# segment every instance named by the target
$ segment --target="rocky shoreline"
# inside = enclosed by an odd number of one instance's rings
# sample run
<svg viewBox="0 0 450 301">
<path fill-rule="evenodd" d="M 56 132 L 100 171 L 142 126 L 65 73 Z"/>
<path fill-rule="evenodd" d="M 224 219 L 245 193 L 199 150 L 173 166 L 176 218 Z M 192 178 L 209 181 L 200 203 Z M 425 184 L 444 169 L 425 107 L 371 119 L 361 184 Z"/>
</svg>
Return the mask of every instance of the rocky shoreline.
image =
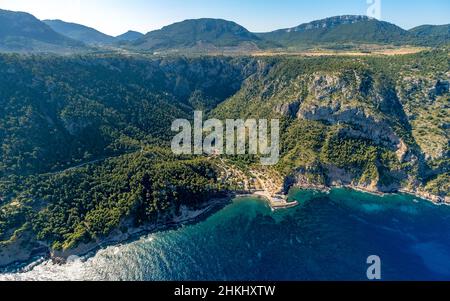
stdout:
<svg viewBox="0 0 450 301">
<path fill-rule="evenodd" d="M 14 269 L 19 270 L 27 264 L 31 264 L 35 260 L 39 258 L 51 259 L 55 264 L 64 264 L 70 256 L 84 256 L 109 246 L 121 244 L 127 242 L 131 242 L 151 233 L 177 228 L 184 225 L 195 223 L 207 217 L 229 204 L 232 199 L 235 198 L 235 194 L 230 193 L 225 197 L 212 199 L 204 204 L 203 208 L 191 209 L 182 206 L 180 214 L 165 221 L 154 224 L 149 224 L 138 227 L 129 228 L 127 232 L 123 233 L 118 229 L 112 232 L 108 237 L 86 244 L 80 244 L 75 248 L 63 251 L 51 250 L 50 246 L 43 242 L 39 242 L 28 243 L 28 248 L 24 248 L 25 240 L 30 239 L 29 235 L 25 234 L 9 245 L 0 245 L 0 272 L 6 269 Z"/>
<path fill-rule="evenodd" d="M 362 192 L 382 197 L 395 194 L 405 194 L 417 197 L 427 201 L 431 202 L 436 205 L 446 205 L 450 206 L 450 197 L 442 197 L 430 194 L 431 193 L 416 191 L 404 188 L 400 189 L 396 192 L 389 193 L 371 189 L 368 189 L 367 187 L 351 185 L 333 185 L 329 186 L 314 184 L 296 184 L 291 187 L 300 189 L 309 190 L 314 190 L 324 192 L 330 192 L 334 188 L 344 188 Z"/>
<path fill-rule="evenodd" d="M 35 242 L 32 246 L 27 249 L 21 249 L 25 241 L 31 237 L 25 233 L 19 237 L 16 242 L 5 249 L 5 245 L 0 246 L 0 268 L 4 268 L 17 267 L 18 270 L 27 263 L 31 263 L 33 259 L 41 258 L 50 259 L 57 264 L 64 264 L 70 256 L 83 256 L 97 251 L 106 247 L 136 240 L 145 235 L 170 229 L 174 229 L 183 225 L 195 223 L 209 216 L 213 213 L 230 203 L 233 198 L 241 197 L 254 196 L 252 192 L 229 193 L 226 197 L 213 199 L 203 205 L 204 207 L 197 209 L 189 209 L 183 206 L 179 215 L 173 217 L 167 221 L 154 224 L 149 224 L 138 227 L 130 228 L 126 233 L 116 230 L 107 237 L 97 241 L 86 244 L 80 244 L 75 248 L 63 251 L 57 251 L 53 250 L 46 244 L 42 242 Z M 380 196 L 392 195 L 396 193 L 386 193 L 366 188 L 366 187 L 350 185 L 335 185 L 329 186 L 314 184 L 300 184 L 296 183 L 292 188 L 325 192 L 329 192 L 334 188 L 344 188 Z M 401 189 L 397 192 L 412 195 L 431 202 L 437 205 L 450 205 L 450 200 L 448 197 L 444 198 L 406 189 Z"/>
</svg>

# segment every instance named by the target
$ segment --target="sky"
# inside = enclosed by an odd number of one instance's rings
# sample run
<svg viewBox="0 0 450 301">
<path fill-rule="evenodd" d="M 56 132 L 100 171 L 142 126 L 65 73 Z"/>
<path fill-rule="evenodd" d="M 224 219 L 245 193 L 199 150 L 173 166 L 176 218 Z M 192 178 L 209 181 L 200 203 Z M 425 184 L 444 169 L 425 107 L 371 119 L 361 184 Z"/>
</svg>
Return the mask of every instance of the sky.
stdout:
<svg viewBox="0 0 450 301">
<path fill-rule="evenodd" d="M 145 33 L 182 20 L 198 18 L 219 18 L 234 21 L 253 32 L 265 32 L 283 28 L 293 27 L 306 22 L 337 15 L 350 14 L 367 15 L 393 23 L 407 29 L 424 24 L 450 24 L 450 0 L 0 0 L 0 9 L 29 12 L 40 19 L 59 19 L 69 22 L 78 23 L 95 28 L 105 33 L 116 36 L 130 30 L 135 30 Z"/>
</svg>

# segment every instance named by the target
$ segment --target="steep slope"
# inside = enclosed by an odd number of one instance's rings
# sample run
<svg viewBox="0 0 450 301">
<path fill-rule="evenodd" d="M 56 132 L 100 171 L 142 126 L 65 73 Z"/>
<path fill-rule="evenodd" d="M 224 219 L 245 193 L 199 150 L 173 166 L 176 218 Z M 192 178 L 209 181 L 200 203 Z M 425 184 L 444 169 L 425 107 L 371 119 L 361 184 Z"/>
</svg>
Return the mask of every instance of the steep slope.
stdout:
<svg viewBox="0 0 450 301">
<path fill-rule="evenodd" d="M 133 41 L 138 40 L 138 39 L 143 37 L 145 35 L 139 32 L 133 31 L 129 31 L 123 34 L 116 37 L 117 40 L 120 41 Z"/>
<path fill-rule="evenodd" d="M 302 47 L 314 45 L 344 43 L 400 43 L 408 37 L 408 32 L 393 24 L 381 21 L 364 16 L 357 16 L 347 15 L 328 18 L 300 25 L 293 28 L 279 30 L 269 33 L 258 34 L 260 37 L 289 47 Z"/>
<path fill-rule="evenodd" d="M 264 44 L 258 37 L 241 26 L 233 22 L 219 19 L 197 19 L 195 20 L 187 20 L 167 26 L 159 30 L 154 31 L 147 33 L 143 38 L 131 44 L 136 48 L 146 50 L 180 49 L 195 48 L 202 49 L 232 47 L 244 47 L 255 48 Z"/>
<path fill-rule="evenodd" d="M 226 60 L 191 60 L 187 59 L 153 60 L 128 59 L 119 57 L 53 58 L 28 59 L 0 56 L 0 135 L 2 143 L 6 148 L 0 150 L 0 176 L 7 174 L 30 174 L 53 171 L 94 158 L 98 158 L 136 148 L 144 141 L 167 141 L 171 135 L 170 126 L 174 117 L 189 118 L 193 108 L 209 110 L 238 90 L 243 77 L 240 65 L 246 62 Z"/>
<path fill-rule="evenodd" d="M 2 10 L 0 10 L 0 51 L 34 52 L 57 52 L 61 51 L 65 52 L 70 50 L 82 48 L 84 44 L 70 39 L 56 32 L 44 23 L 27 13 Z"/>
<path fill-rule="evenodd" d="M 442 181 L 448 178 L 449 164 L 449 139 L 448 126 L 450 119 L 448 104 L 450 100 L 449 87 L 450 80 L 448 51 L 443 50 L 414 56 L 386 58 L 321 58 L 270 60 L 260 62 L 258 71 L 245 82 L 242 89 L 212 112 L 212 116 L 222 119 L 233 118 L 283 118 L 282 158 L 276 169 L 287 178 L 286 185 L 322 186 L 346 185 L 377 192 L 395 192 L 402 188 L 414 191 L 426 191 L 432 187 L 436 195 L 450 197 L 450 189 L 447 185 L 437 188 Z"/>
<path fill-rule="evenodd" d="M 146 223 L 169 222 L 187 207 L 197 209 L 225 188 L 219 181 L 213 164 L 205 158 L 189 156 L 175 156 L 169 148 L 172 135 L 171 124 L 175 118 L 192 118 L 194 108 L 206 110 L 214 107 L 238 91 L 247 73 L 254 69 L 252 61 L 245 59 L 218 58 L 198 59 L 177 58 L 152 60 L 111 56 L 59 57 L 0 55 L 0 221 L 0 267 L 18 260 L 27 260 L 36 247 L 41 253 L 43 245 L 53 252 L 75 248 L 80 244 L 89 243 L 102 239 L 114 231 L 128 231 Z M 14 251 L 20 244 L 20 252 Z"/>
<path fill-rule="evenodd" d="M 100 32 L 95 29 L 82 25 L 74 23 L 70 23 L 59 20 L 44 20 L 43 22 L 47 24 L 51 28 L 55 31 L 61 34 L 74 40 L 80 41 L 87 44 L 92 45 L 104 45 L 113 44 L 117 40 L 113 37 Z"/>
</svg>

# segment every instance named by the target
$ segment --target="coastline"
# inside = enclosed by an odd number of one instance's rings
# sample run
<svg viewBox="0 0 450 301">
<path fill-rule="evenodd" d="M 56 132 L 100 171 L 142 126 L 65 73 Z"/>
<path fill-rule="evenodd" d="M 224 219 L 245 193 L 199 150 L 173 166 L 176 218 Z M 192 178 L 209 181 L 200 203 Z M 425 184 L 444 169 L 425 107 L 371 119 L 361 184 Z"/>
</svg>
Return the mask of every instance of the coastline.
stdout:
<svg viewBox="0 0 450 301">
<path fill-rule="evenodd" d="M 213 198 L 206 202 L 203 207 L 196 209 L 190 209 L 186 207 L 181 208 L 181 214 L 162 222 L 131 228 L 124 234 L 117 229 L 108 236 L 97 241 L 86 244 L 80 244 L 75 248 L 63 251 L 55 251 L 50 249 L 50 247 L 42 242 L 35 242 L 40 247 L 28 250 L 30 255 L 21 257 L 6 263 L 0 260 L 0 273 L 13 267 L 16 272 L 33 263 L 39 258 L 47 260 L 51 260 L 56 264 L 64 264 L 70 256 L 86 256 L 110 246 L 114 246 L 129 242 L 135 241 L 146 235 L 162 231 L 179 228 L 185 225 L 196 223 L 207 218 L 227 205 L 234 199 L 248 197 L 256 197 L 262 199 L 268 203 L 272 210 L 295 207 L 299 202 L 291 202 L 289 206 L 281 206 L 275 209 L 271 200 L 264 192 L 256 191 L 242 191 L 240 192 L 229 192 L 225 197 L 219 198 Z M 313 190 L 327 193 L 334 189 L 343 188 L 369 194 L 380 197 L 402 193 L 417 197 L 424 200 L 431 202 L 436 205 L 446 205 L 450 206 L 450 202 L 446 201 L 440 202 L 408 190 L 403 189 L 396 193 L 386 193 L 370 190 L 366 188 L 350 185 L 334 185 L 330 187 L 322 185 L 303 184 L 301 185 L 293 185 L 292 188 L 307 190 Z M 17 251 L 14 247 L 11 252 Z"/>
<path fill-rule="evenodd" d="M 206 202 L 202 208 L 195 209 L 191 209 L 182 206 L 180 215 L 174 216 L 170 219 L 166 221 L 153 224 L 149 224 L 129 229 L 126 233 L 122 233 L 117 229 L 111 233 L 108 237 L 104 238 L 97 242 L 93 242 L 88 244 L 79 244 L 76 248 L 63 251 L 54 251 L 50 252 L 50 259 L 55 263 L 64 264 L 70 256 L 84 256 L 104 248 L 138 240 L 144 236 L 161 231 L 166 231 L 178 228 L 187 225 L 196 223 L 207 218 L 230 203 L 234 197 L 229 194 L 223 198 L 212 198 L 210 201 Z"/>
<path fill-rule="evenodd" d="M 75 248 L 63 251 L 59 251 L 51 250 L 49 245 L 39 241 L 34 243 L 40 247 L 26 250 L 26 255 L 22 254 L 14 260 L 6 261 L 0 257 L 0 273 L 11 269 L 19 271 L 39 259 L 50 260 L 56 264 L 64 264 L 70 256 L 75 256 L 82 257 L 98 251 L 107 247 L 135 241 L 147 235 L 158 232 L 176 229 L 185 225 L 196 223 L 207 218 L 227 205 L 237 196 L 229 192 L 225 197 L 217 198 L 213 198 L 206 202 L 203 207 L 196 209 L 190 209 L 186 207 L 181 207 L 181 214 L 173 217 L 165 221 L 151 224 L 147 224 L 139 227 L 129 228 L 127 232 L 123 233 L 118 229 L 114 230 L 111 234 L 102 239 L 85 244 L 80 244 Z M 22 245 L 20 239 L 10 246 L 10 254 L 17 254 L 17 250 L 16 245 Z"/>
<path fill-rule="evenodd" d="M 416 197 L 432 203 L 439 206 L 439 205 L 450 206 L 450 197 L 442 197 L 430 194 L 425 192 L 415 191 L 404 188 L 399 189 L 397 192 L 383 192 L 370 189 L 362 186 L 348 185 L 335 185 L 327 186 L 323 185 L 307 184 L 297 184 L 292 186 L 294 188 L 306 190 L 314 190 L 327 193 L 334 189 L 343 188 L 369 194 L 376 196 L 382 197 L 391 195 L 404 194 Z"/>
</svg>

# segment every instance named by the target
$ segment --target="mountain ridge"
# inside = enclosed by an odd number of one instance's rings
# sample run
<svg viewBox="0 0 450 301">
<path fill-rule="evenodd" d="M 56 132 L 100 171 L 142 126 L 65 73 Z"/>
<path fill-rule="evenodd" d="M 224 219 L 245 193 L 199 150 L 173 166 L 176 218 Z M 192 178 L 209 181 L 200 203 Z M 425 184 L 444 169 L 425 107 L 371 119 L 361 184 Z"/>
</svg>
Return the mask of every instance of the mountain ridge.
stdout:
<svg viewBox="0 0 450 301">
<path fill-rule="evenodd" d="M 57 19 L 53 20 L 44 20 L 43 22 L 49 26 L 55 31 L 74 40 L 75 40 L 91 45 L 108 45 L 112 44 L 116 42 L 116 38 L 103 33 L 93 28 L 83 25 L 75 23 L 67 22 Z"/>
<path fill-rule="evenodd" d="M 275 42 L 287 47 L 291 47 L 306 46 L 324 44 L 351 43 L 380 43 L 385 44 L 407 42 L 408 32 L 394 24 L 365 16 L 351 15 L 344 15 L 342 16 L 336 16 L 301 24 L 295 27 L 273 31 L 273 32 L 259 34 L 258 36 L 264 39 Z"/>
<path fill-rule="evenodd" d="M 337 25 L 348 24 L 353 24 L 358 22 L 365 21 L 373 20 L 375 19 L 366 16 L 360 15 L 341 15 L 337 16 L 334 16 L 326 18 L 315 20 L 298 25 L 290 28 L 280 29 L 271 32 L 281 31 L 290 32 L 306 31 L 307 30 L 318 29 L 328 27 L 332 27 Z"/>
<path fill-rule="evenodd" d="M 54 31 L 47 25 L 30 14 L 22 12 L 16 12 L 0 9 L 0 49 L 7 51 L 13 51 L 24 52 L 33 51 L 37 52 L 56 51 L 56 50 L 65 51 L 75 48 L 83 48 L 84 44 L 64 36 Z"/>
<path fill-rule="evenodd" d="M 262 40 L 242 26 L 234 22 L 221 19 L 205 18 L 199 19 L 189 19 L 166 26 L 158 30 L 152 31 L 148 33 L 143 37 L 132 44 L 134 47 L 149 49 L 147 50 L 178 48 L 195 47 L 201 44 L 211 45 L 215 47 L 236 47 L 243 43 L 264 44 Z"/>
<path fill-rule="evenodd" d="M 415 39 L 423 44 L 434 45 L 440 46 L 438 45 L 448 44 L 450 40 L 450 24 L 445 24 L 443 25 L 423 25 L 415 27 L 409 30 L 409 33 L 413 35 Z"/>
</svg>

